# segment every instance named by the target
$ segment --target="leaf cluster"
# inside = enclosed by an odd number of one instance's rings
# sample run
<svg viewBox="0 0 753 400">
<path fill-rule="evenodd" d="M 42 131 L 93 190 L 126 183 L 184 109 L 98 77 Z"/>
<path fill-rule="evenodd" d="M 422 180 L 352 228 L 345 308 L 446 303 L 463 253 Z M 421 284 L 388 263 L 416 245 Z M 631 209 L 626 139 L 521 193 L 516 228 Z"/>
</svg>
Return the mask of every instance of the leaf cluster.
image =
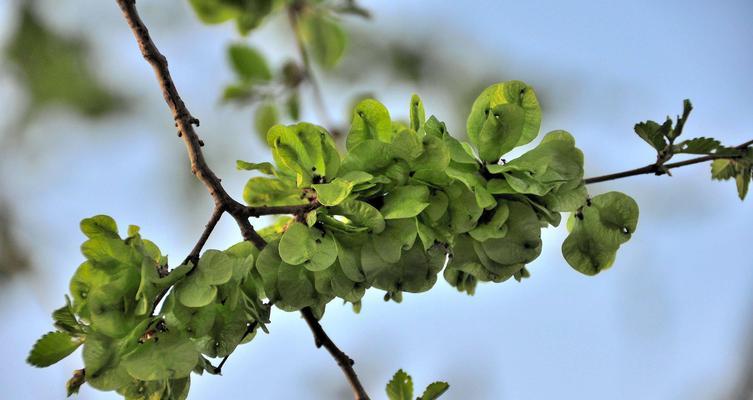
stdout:
<svg viewBox="0 0 753 400">
<path fill-rule="evenodd" d="M 393 120 L 385 106 L 370 98 L 356 105 L 343 153 L 325 128 L 307 123 L 273 126 L 265 135 L 275 163 L 238 162 L 238 168 L 258 173 L 247 182 L 243 196 L 250 207 L 284 206 L 295 213 L 258 232 L 269 243 L 260 250 L 245 241 L 224 250 L 206 250 L 197 261 L 188 261 L 168 272 L 168 260 L 154 243 L 141 237 L 138 227 L 130 226 L 127 237 L 121 239 L 114 219 L 102 215 L 82 220 L 81 229 L 88 238 L 81 247 L 85 259 L 70 281 L 71 300 L 53 315 L 57 331 L 45 335 L 32 349 L 28 362 L 41 367 L 53 364 L 83 345 L 84 371 L 76 372 L 69 386 L 73 392 L 85 382 L 100 390 L 114 390 L 129 399 L 159 398 L 184 399 L 188 391 L 191 373 L 220 373 L 208 359 L 229 356 L 238 345 L 252 339 L 257 328 L 266 329 L 271 305 L 287 312 L 308 308 L 320 319 L 330 301 L 339 298 L 359 310 L 367 288 L 385 291 L 385 300 L 401 301 L 404 293 L 421 293 L 434 287 L 440 273 L 455 288 L 473 295 L 478 282 L 498 282 L 529 277 L 526 265 L 538 257 L 542 249 L 541 229 L 560 224 L 562 212 L 572 212 L 571 233 L 562 248 L 566 260 L 577 270 L 590 276 L 610 266 L 617 250 L 636 229 L 638 210 L 633 199 L 616 191 L 589 199 L 583 180 L 583 155 L 567 131 L 548 132 L 536 146 L 509 162 L 501 157 L 536 138 L 542 116 L 534 90 L 523 82 L 509 81 L 489 86 L 474 103 L 468 119 L 469 143 L 455 139 L 437 117 L 427 117 L 419 96 L 411 97 L 406 123 Z M 404 376 L 388 386 L 388 391 L 412 398 Z M 422 398 L 436 398 L 447 386 L 432 384 Z"/>
<path fill-rule="evenodd" d="M 706 137 L 698 137 L 675 143 L 682 133 L 683 129 L 692 110 L 692 104 L 686 99 L 683 103 L 683 115 L 678 115 L 674 121 L 669 117 L 661 124 L 651 120 L 638 123 L 634 127 L 636 134 L 654 148 L 657 152 L 657 174 L 669 173 L 668 169 L 663 166 L 676 154 L 691 154 L 704 155 L 714 159 L 711 165 L 711 177 L 715 180 L 723 180 L 734 179 L 736 183 L 738 194 L 741 200 L 745 198 L 752 178 L 753 164 L 753 150 L 748 146 L 729 147 L 724 145 L 717 139 Z"/>
<path fill-rule="evenodd" d="M 511 81 L 489 86 L 473 104 L 467 126 L 471 144 L 451 137 L 444 123 L 433 116 L 427 118 L 421 99 L 414 95 L 409 105 L 409 123 L 393 121 L 387 108 L 376 100 L 366 98 L 355 107 L 344 155 L 338 151 L 332 138 L 324 128 L 306 123 L 271 127 L 266 136 L 276 164 L 254 164 L 239 162 L 239 166 L 266 174 L 249 179 L 243 195 L 249 206 L 305 205 L 315 202 L 321 206 L 306 213 L 281 219 L 275 229 L 264 232 L 270 244 L 261 252 L 256 264 L 268 298 L 281 308 L 291 311 L 309 307 L 323 314 L 325 304 L 337 297 L 358 307 L 365 290 L 372 287 L 385 291 L 385 298 L 400 301 L 404 292 L 417 293 L 431 289 L 444 268 L 444 278 L 459 290 L 473 294 L 478 282 L 501 282 L 513 277 L 519 280 L 529 276 L 526 266 L 541 253 L 541 228 L 560 225 L 562 211 L 577 213 L 580 221 L 589 221 L 587 235 L 577 223 L 563 251 L 566 259 L 577 270 L 591 275 L 611 265 L 611 261 L 595 269 L 585 267 L 579 256 L 613 259 L 618 245 L 600 231 L 604 221 L 614 221 L 606 229 L 635 230 L 638 212 L 634 202 L 622 194 L 601 195 L 590 201 L 583 180 L 583 155 L 570 134 L 561 130 L 547 133 L 537 146 L 512 161 L 500 160 L 509 152 L 536 139 L 542 115 L 534 90 L 523 82 Z M 596 242 L 599 246 L 587 246 L 584 242 Z M 628 210 L 623 207 L 625 201 L 631 202 Z"/>
<path fill-rule="evenodd" d="M 166 274 L 167 260 L 154 243 L 141 237 L 136 226 L 130 226 L 126 238 L 120 238 L 114 219 L 100 215 L 82 220 L 81 229 L 88 238 L 80 248 L 86 259 L 75 272 L 70 284 L 71 300 L 52 314 L 56 330 L 45 335 L 35 344 L 27 361 L 38 367 L 49 366 L 70 354 L 81 345 L 85 369 L 76 372 L 69 384 L 69 395 L 76 392 L 84 382 L 99 390 L 116 391 L 128 399 L 185 399 L 190 385 L 190 373 L 217 372 L 205 357 L 221 357 L 230 353 L 242 341 L 251 339 L 255 327 L 268 321 L 268 308 L 262 304 L 249 272 L 253 268 L 255 249 L 250 243 L 241 243 L 224 251 L 210 250 L 204 253 L 195 266 L 190 263 L 178 267 Z M 155 304 L 168 288 L 172 288 L 158 314 L 153 316 Z"/>
</svg>

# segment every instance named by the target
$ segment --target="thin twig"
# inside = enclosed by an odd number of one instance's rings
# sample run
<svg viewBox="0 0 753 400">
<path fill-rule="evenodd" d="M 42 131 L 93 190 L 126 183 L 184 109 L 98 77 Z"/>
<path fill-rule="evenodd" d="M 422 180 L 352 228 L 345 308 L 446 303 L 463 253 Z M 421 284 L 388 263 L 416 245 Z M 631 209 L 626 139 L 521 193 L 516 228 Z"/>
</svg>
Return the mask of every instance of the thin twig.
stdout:
<svg viewBox="0 0 753 400">
<path fill-rule="evenodd" d="M 257 217 L 267 215 L 285 215 L 283 214 L 301 215 L 305 214 L 321 206 L 321 204 L 315 200 L 307 204 L 301 205 L 279 206 L 266 206 L 246 207 L 246 216 L 251 217 Z"/>
<path fill-rule="evenodd" d="M 694 164 L 701 163 L 718 159 L 731 159 L 738 158 L 738 156 L 722 155 L 707 155 L 679 162 L 664 164 L 661 166 L 655 163 L 638 168 L 626 171 L 600 176 L 584 179 L 584 184 L 590 184 L 619 179 L 644 174 L 651 174 L 651 173 L 659 175 L 664 174 L 668 170 Z M 753 145 L 753 139 L 735 147 L 737 149 L 744 149 L 752 145 Z"/>
<path fill-rule="evenodd" d="M 182 100 L 172 80 L 168 67 L 167 59 L 161 53 L 152 40 L 148 30 L 138 14 L 135 4 L 135 0 L 116 0 L 123 13 L 125 18 L 135 37 L 142 55 L 150 64 L 154 70 L 165 100 L 172 112 L 179 135 L 184 141 L 190 162 L 192 172 L 206 187 L 215 202 L 216 206 L 221 208 L 233 216 L 237 223 L 245 240 L 252 241 L 257 247 L 262 247 L 267 243 L 255 231 L 245 216 L 245 206 L 236 201 L 224 190 L 219 179 L 210 168 L 206 162 L 201 149 L 204 143 L 199 139 L 193 125 L 199 126 L 199 120 L 193 117 Z"/>
<path fill-rule="evenodd" d="M 159 51 L 150 36 L 148 30 L 139 16 L 135 6 L 135 0 L 116 0 L 136 39 L 143 56 L 153 67 L 165 99 L 172 112 L 180 136 L 184 141 L 194 175 L 205 185 L 215 202 L 216 208 L 229 213 L 234 217 L 245 240 L 251 241 L 260 249 L 266 245 L 266 241 L 255 231 L 247 218 L 255 209 L 246 207 L 235 200 L 224 190 L 219 179 L 208 166 L 201 150 L 202 143 L 194 129 L 194 125 L 199 126 L 199 121 L 191 115 L 179 95 L 170 75 L 167 60 Z M 323 330 L 309 309 L 304 309 L 301 313 L 307 321 L 318 343 L 325 346 L 341 366 L 354 390 L 356 400 L 368 400 L 369 398 L 352 368 L 352 360 L 339 350 Z M 223 367 L 224 359 L 219 368 Z M 312 207 L 311 203 L 305 207 Z"/>
<path fill-rule="evenodd" d="M 189 254 L 186 258 L 183 263 L 184 265 L 189 262 L 193 262 L 194 266 L 198 262 L 201 250 L 202 250 L 212 232 L 224 213 L 224 209 L 221 207 L 215 207 L 209 221 L 206 225 L 204 230 L 201 236 Z"/>
<path fill-rule="evenodd" d="M 249 324 L 248 325 L 246 330 L 242 336 L 239 343 L 241 342 L 250 334 L 255 330 L 258 324 L 258 321 L 254 321 Z M 228 359 L 230 355 L 231 354 L 229 354 L 224 357 L 216 368 L 217 373 L 221 375 L 221 371 Z"/>
<path fill-rule="evenodd" d="M 345 375 L 351 386 L 355 400 L 369 400 L 369 397 L 359 380 L 353 368 L 354 361 L 349 356 L 339 349 L 326 333 L 314 315 L 311 309 L 307 307 L 300 311 L 309 326 L 314 336 L 316 347 L 325 347 L 330 354 L 335 359 Z"/>
<path fill-rule="evenodd" d="M 287 9 L 290 26 L 293 32 L 298 51 L 303 65 L 305 78 L 311 85 L 314 97 L 314 101 L 319 115 L 322 120 L 323 125 L 329 128 L 333 128 L 334 126 L 329 116 L 322 92 L 318 82 L 314 74 L 309 55 L 305 45 L 303 35 L 299 23 L 299 17 L 302 5 L 297 2 L 293 2 Z"/>
</svg>

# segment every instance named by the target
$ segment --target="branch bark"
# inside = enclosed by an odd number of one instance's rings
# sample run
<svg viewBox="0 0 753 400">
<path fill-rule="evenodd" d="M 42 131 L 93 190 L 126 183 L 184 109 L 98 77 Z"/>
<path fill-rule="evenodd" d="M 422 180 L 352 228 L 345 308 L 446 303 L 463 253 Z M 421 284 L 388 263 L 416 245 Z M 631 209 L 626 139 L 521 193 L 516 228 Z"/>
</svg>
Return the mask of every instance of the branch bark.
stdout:
<svg viewBox="0 0 753 400">
<path fill-rule="evenodd" d="M 590 184 L 614 180 L 644 174 L 651 174 L 662 175 L 667 170 L 709 161 L 720 159 L 733 159 L 738 157 L 732 156 L 707 155 L 690 159 L 684 161 L 660 165 L 656 163 L 644 166 L 639 168 L 611 174 L 584 179 L 584 184 Z M 745 149 L 753 144 L 753 139 L 734 147 L 738 149 Z"/>
<path fill-rule="evenodd" d="M 319 348 L 323 346 L 331 355 L 335 359 L 350 383 L 354 396 L 355 400 L 369 400 L 369 397 L 359 380 L 353 368 L 354 362 L 349 356 L 339 349 L 326 333 L 314 315 L 311 309 L 307 307 L 302 310 L 301 313 L 313 333 L 315 341 L 315 345 Z"/>
<path fill-rule="evenodd" d="M 235 200 L 225 191 L 220 180 L 209 167 L 200 148 L 204 145 L 193 127 L 199 125 L 199 120 L 192 116 L 181 98 L 169 72 L 167 59 L 158 49 L 151 38 L 147 28 L 141 19 L 136 9 L 135 0 L 116 0 L 125 18 L 135 37 L 142 55 L 153 68 L 164 98 L 172 113 L 180 136 L 185 144 L 192 172 L 206 187 L 213 199 L 217 207 L 232 215 L 238 225 L 245 240 L 249 240 L 259 247 L 263 247 L 267 243 L 255 231 L 245 215 L 246 207 Z"/>
<path fill-rule="evenodd" d="M 199 126 L 199 120 L 192 116 L 181 98 L 169 72 L 167 59 L 158 49 L 152 40 L 147 28 L 141 19 L 136 9 L 135 0 L 116 0 L 125 18 L 135 37 L 142 55 L 153 68 L 165 100 L 171 111 L 180 136 L 184 141 L 190 162 L 192 172 L 206 187 L 215 203 L 215 211 L 206 228 L 189 257 L 197 257 L 222 214 L 226 212 L 233 216 L 237 223 L 244 239 L 252 242 L 261 250 L 267 243 L 256 231 L 247 219 L 251 216 L 256 216 L 283 213 L 299 213 L 318 207 L 319 203 L 315 201 L 302 206 L 268 207 L 246 207 L 235 200 L 224 190 L 220 180 L 209 167 L 203 155 L 201 148 L 204 144 L 199 138 L 193 126 Z M 300 311 L 307 321 L 319 346 L 324 345 L 337 361 L 354 390 L 355 400 L 368 400 L 369 398 L 352 368 L 353 361 L 335 346 L 319 324 L 310 309 Z M 221 370 L 226 359 L 217 367 Z"/>
<path fill-rule="evenodd" d="M 224 213 L 224 209 L 221 207 L 215 207 L 209 221 L 206 225 L 204 230 L 201 236 L 189 254 L 184 261 L 183 264 L 187 264 L 189 262 L 193 262 L 194 266 L 197 264 L 200 256 L 200 253 L 206 243 L 206 242 Z"/>
<path fill-rule="evenodd" d="M 269 206 L 247 207 L 246 214 L 249 217 L 257 217 L 267 215 L 281 215 L 285 214 L 300 215 L 307 213 L 321 206 L 321 204 L 315 200 L 307 204 L 302 205 L 280 206 Z"/>
</svg>

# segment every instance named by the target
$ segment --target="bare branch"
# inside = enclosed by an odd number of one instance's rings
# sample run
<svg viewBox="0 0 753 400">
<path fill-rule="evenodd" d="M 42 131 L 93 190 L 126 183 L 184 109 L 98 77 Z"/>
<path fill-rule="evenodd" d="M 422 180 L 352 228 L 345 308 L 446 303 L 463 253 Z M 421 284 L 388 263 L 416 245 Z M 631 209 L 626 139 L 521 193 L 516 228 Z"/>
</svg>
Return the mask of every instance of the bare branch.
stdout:
<svg viewBox="0 0 753 400">
<path fill-rule="evenodd" d="M 198 262 L 201 250 L 205 244 L 212 232 L 224 213 L 223 207 L 215 207 L 209 221 L 206 225 L 204 230 L 201 236 L 189 254 L 184 261 L 183 264 L 187 264 L 189 262 L 193 262 L 194 266 Z"/>
<path fill-rule="evenodd" d="M 619 179 L 644 174 L 651 174 L 662 175 L 668 170 L 681 167 L 714 160 L 719 159 L 731 159 L 738 158 L 737 156 L 713 155 L 707 155 L 679 162 L 665 164 L 661 165 L 656 163 L 642 167 L 626 171 L 600 176 L 584 179 L 584 184 L 590 184 Z M 745 149 L 753 144 L 753 139 L 735 147 L 737 149 Z"/>
<path fill-rule="evenodd" d="M 279 206 L 268 206 L 246 207 L 246 215 L 249 217 L 257 217 L 267 215 L 284 215 L 282 214 L 301 215 L 307 213 L 321 206 L 321 204 L 315 200 L 307 204 L 301 205 Z"/>
<path fill-rule="evenodd" d="M 325 347 L 330 354 L 335 359 L 345 375 L 352 388 L 355 400 L 369 400 L 369 397 L 358 378 L 353 368 L 354 362 L 349 356 L 339 349 L 326 333 L 314 315 L 311 309 L 307 307 L 300 311 L 309 326 L 314 336 L 316 347 Z"/>
<path fill-rule="evenodd" d="M 135 4 L 135 0 L 116 0 L 125 18 L 135 37 L 142 55 L 152 66 L 162 91 L 163 96 L 171 111 L 180 136 L 184 141 L 190 162 L 192 172 L 206 187 L 215 202 L 216 206 L 231 214 L 238 224 L 244 239 L 253 242 L 256 246 L 262 248 L 265 244 L 264 239 L 256 233 L 245 215 L 245 206 L 233 199 L 223 188 L 220 180 L 209 167 L 200 148 L 204 145 L 193 127 L 199 125 L 199 120 L 192 116 L 180 96 L 172 80 L 168 67 L 167 59 L 158 49 L 152 40 L 148 30 L 138 14 Z"/>
</svg>

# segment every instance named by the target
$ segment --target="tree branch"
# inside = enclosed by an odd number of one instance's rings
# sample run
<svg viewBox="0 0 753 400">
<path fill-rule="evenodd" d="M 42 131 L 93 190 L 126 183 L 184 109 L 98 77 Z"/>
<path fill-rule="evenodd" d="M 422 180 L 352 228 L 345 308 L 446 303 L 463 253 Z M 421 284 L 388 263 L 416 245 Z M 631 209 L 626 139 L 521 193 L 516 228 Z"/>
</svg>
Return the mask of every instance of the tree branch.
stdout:
<svg viewBox="0 0 753 400">
<path fill-rule="evenodd" d="M 246 217 L 257 217 L 267 215 L 281 215 L 285 214 L 300 215 L 307 213 L 321 206 L 321 204 L 315 200 L 307 204 L 301 205 L 279 206 L 268 206 L 246 207 Z"/>
<path fill-rule="evenodd" d="M 354 361 L 336 346 L 323 329 L 319 322 L 314 315 L 311 309 L 307 307 L 300 311 L 303 316 L 314 336 L 315 344 L 318 348 L 324 346 L 334 359 L 335 359 L 345 375 L 352 388 L 355 400 L 369 400 L 369 397 L 359 380 L 353 368 Z"/>
<path fill-rule="evenodd" d="M 221 207 L 215 207 L 209 221 L 206 225 L 204 230 L 201 236 L 189 254 L 184 261 L 183 264 L 187 264 L 189 262 L 193 262 L 194 266 L 198 262 L 201 250 L 205 244 L 212 232 L 224 213 L 224 209 Z"/>
<path fill-rule="evenodd" d="M 147 29 L 137 12 L 134 0 L 116 0 L 123 13 L 125 18 L 135 37 L 142 55 L 150 64 L 154 70 L 165 100 L 172 112 L 179 135 L 184 141 L 190 162 L 192 172 L 206 187 L 215 202 L 215 210 L 204 232 L 189 256 L 193 256 L 200 251 L 223 212 L 231 214 L 236 221 L 244 239 L 252 242 L 261 250 L 267 242 L 256 232 L 248 220 L 249 216 L 256 216 L 282 212 L 289 213 L 298 213 L 320 206 L 316 200 L 307 205 L 280 207 L 247 207 L 234 200 L 223 188 L 218 177 L 212 171 L 204 159 L 201 149 L 203 144 L 193 127 L 199 125 L 199 121 L 191 115 L 181 98 L 170 76 L 167 60 L 160 52 L 152 40 Z M 353 389 L 356 400 L 370 400 L 352 368 L 353 361 L 335 346 L 319 324 L 310 309 L 307 308 L 301 311 L 313 333 L 318 346 L 324 345 L 342 368 Z M 305 62 L 308 66 L 308 58 L 303 47 Z M 225 357 L 218 368 L 221 369 L 227 359 Z M 316 93 L 321 97 L 318 87 L 314 84 Z M 248 328 L 244 338 L 249 332 Z"/>
<path fill-rule="evenodd" d="M 651 174 L 662 175 L 668 170 L 681 167 L 714 160 L 719 159 L 729 159 L 740 158 L 737 156 L 710 155 L 689 159 L 684 161 L 660 165 L 656 163 L 642 167 L 626 171 L 611 174 L 584 179 L 584 184 L 590 184 L 619 179 L 644 174 Z M 735 147 L 741 150 L 753 145 L 753 139 Z"/>
<path fill-rule="evenodd" d="M 254 321 L 248 325 L 246 329 L 240 340 L 241 343 L 247 336 L 253 332 L 256 328 L 258 324 L 258 321 Z M 221 374 L 222 369 L 227 361 L 230 355 L 229 353 L 228 355 L 223 358 L 216 368 L 217 374 Z"/>
<path fill-rule="evenodd" d="M 135 4 L 135 0 L 116 0 L 125 18 L 135 37 L 142 55 L 153 68 L 162 91 L 163 96 L 171 111 L 180 135 L 184 142 L 190 162 L 192 172 L 206 187 L 213 199 L 217 207 L 232 215 L 238 224 L 244 239 L 252 242 L 258 247 L 262 247 L 267 243 L 255 231 L 245 215 L 246 207 L 235 200 L 224 190 L 219 179 L 210 168 L 206 162 L 201 149 L 204 143 L 200 140 L 193 126 L 199 126 L 199 120 L 192 116 L 180 96 L 172 80 L 168 67 L 167 59 L 161 53 L 152 40 L 148 30 L 138 14 Z"/>
</svg>

